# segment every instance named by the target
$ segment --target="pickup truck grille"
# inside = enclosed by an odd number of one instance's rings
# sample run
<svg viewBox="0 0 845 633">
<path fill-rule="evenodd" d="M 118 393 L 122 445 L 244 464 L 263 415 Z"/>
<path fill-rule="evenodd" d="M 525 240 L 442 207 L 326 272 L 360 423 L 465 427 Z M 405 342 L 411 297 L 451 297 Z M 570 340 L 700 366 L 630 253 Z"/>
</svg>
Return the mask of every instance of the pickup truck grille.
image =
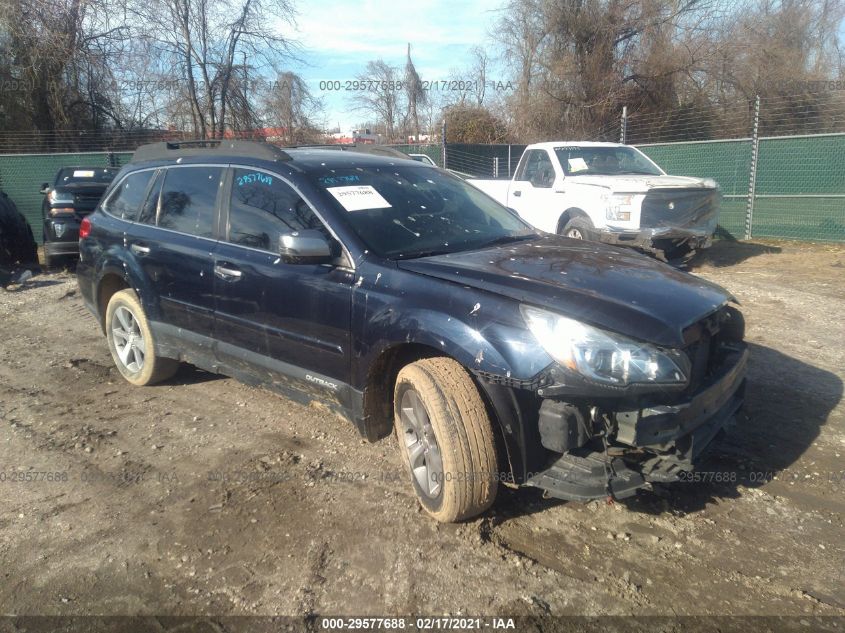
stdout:
<svg viewBox="0 0 845 633">
<path fill-rule="evenodd" d="M 718 209 L 719 195 L 715 189 L 653 189 L 646 194 L 642 205 L 640 226 L 644 228 L 673 227 L 693 227 L 705 225 Z"/>
</svg>

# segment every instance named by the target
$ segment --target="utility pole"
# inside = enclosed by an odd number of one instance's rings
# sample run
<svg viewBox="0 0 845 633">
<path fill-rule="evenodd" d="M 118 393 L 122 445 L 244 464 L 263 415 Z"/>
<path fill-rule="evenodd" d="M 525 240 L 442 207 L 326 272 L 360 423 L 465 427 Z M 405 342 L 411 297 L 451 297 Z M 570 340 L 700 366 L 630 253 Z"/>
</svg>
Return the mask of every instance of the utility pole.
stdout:
<svg viewBox="0 0 845 633">
<path fill-rule="evenodd" d="M 446 136 L 447 128 L 446 117 L 446 113 L 444 108 L 443 115 L 441 131 L 441 152 L 442 168 L 447 169 L 447 157 Z"/>
<path fill-rule="evenodd" d="M 626 144 L 627 128 L 627 106 L 623 106 L 622 111 L 621 119 L 620 136 L 620 144 Z"/>
</svg>

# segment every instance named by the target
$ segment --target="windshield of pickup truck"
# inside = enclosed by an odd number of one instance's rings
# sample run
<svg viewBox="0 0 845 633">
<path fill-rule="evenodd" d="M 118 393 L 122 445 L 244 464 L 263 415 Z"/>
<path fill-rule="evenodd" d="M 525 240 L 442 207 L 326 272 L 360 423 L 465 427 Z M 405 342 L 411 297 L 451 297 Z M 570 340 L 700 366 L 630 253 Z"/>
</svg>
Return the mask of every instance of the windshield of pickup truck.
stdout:
<svg viewBox="0 0 845 633">
<path fill-rule="evenodd" d="M 383 257 L 403 259 L 477 249 L 536 236 L 536 231 L 510 211 L 471 185 L 449 174 L 433 169 L 415 165 L 409 161 L 409 165 L 328 169 L 311 176 L 317 186 L 327 192 L 326 198 L 335 206 L 370 250 Z"/>
<path fill-rule="evenodd" d="M 56 178 L 55 185 L 59 186 L 75 184 L 101 184 L 106 185 L 111 182 L 119 170 L 115 168 L 74 167 L 76 168 L 64 168 L 59 171 Z"/>
<path fill-rule="evenodd" d="M 663 173 L 658 167 L 638 151 L 630 147 L 572 146 L 554 148 L 555 152 L 564 171 L 565 175 L 648 175 L 657 176 Z"/>
</svg>

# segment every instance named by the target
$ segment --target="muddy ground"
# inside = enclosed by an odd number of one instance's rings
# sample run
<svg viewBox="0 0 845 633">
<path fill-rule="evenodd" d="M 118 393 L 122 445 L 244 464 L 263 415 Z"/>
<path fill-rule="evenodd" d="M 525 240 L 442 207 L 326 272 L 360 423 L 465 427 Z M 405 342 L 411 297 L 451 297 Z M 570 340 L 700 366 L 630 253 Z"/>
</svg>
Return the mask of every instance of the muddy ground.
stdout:
<svg viewBox="0 0 845 633">
<path fill-rule="evenodd" d="M 845 373 L 845 246 L 721 242 L 697 262 L 693 272 L 732 289 L 745 308 L 752 353 L 747 409 L 737 428 L 716 447 L 704 469 L 714 481 L 679 484 L 615 505 L 545 500 L 534 490 L 505 490 L 487 516 L 461 525 L 438 525 L 421 514 L 401 471 L 395 439 L 367 445 L 349 424 L 317 407 L 299 406 L 272 393 L 186 367 L 164 385 L 134 389 L 114 370 L 104 337 L 84 307 L 70 273 L 37 276 L 27 287 L 0 295 L 0 614 L 768 614 L 845 615 L 845 406 L 842 402 Z"/>
</svg>

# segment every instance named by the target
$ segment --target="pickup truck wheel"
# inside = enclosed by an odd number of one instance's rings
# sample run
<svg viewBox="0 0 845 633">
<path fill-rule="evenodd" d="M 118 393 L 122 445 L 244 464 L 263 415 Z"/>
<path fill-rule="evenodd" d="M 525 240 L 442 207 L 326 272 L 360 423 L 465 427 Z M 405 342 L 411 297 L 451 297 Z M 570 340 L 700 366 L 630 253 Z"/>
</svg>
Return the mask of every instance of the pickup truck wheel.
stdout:
<svg viewBox="0 0 845 633">
<path fill-rule="evenodd" d="M 145 386 L 170 378 L 180 366 L 177 360 L 156 356 L 153 336 L 143 309 L 134 291 L 127 289 L 115 293 L 109 301 L 106 313 L 106 331 L 109 347 L 116 366 L 125 379 L 136 386 Z"/>
<path fill-rule="evenodd" d="M 470 376 L 460 364 L 448 358 L 432 358 L 419 361 L 403 368 L 397 378 L 394 396 L 394 424 L 403 460 L 410 474 L 413 488 L 424 510 L 440 522 L 460 521 L 478 515 L 491 506 L 496 496 L 498 480 L 497 460 L 492 426 L 483 401 Z"/>
<path fill-rule="evenodd" d="M 588 218 L 580 216 L 576 216 L 569 220 L 563 229 L 562 234 L 567 237 L 575 239 L 582 239 L 586 240 L 591 239 L 594 232 L 594 227 Z"/>
<path fill-rule="evenodd" d="M 66 265 L 66 258 L 60 255 L 52 255 L 50 252 L 46 242 L 43 248 L 43 270 L 46 272 L 61 272 Z"/>
</svg>

